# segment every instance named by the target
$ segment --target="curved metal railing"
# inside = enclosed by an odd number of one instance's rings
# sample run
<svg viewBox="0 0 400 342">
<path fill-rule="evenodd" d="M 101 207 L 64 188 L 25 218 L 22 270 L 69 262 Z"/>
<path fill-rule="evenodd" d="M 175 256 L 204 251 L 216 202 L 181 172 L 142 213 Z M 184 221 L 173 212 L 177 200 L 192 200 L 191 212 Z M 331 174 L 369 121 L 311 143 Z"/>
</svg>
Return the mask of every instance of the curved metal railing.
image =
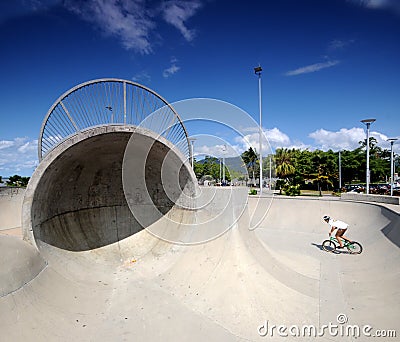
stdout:
<svg viewBox="0 0 400 342">
<path fill-rule="evenodd" d="M 164 137 L 176 146 L 190 160 L 191 152 L 187 132 L 180 117 L 171 105 L 157 93 L 146 87 L 137 83 L 121 79 L 107 78 L 89 81 L 81 84 L 71 89 L 58 98 L 49 110 L 42 124 L 39 138 L 38 149 L 39 160 L 67 138 L 92 127 L 104 125 L 118 125 L 139 126 L 150 130 Z"/>
</svg>

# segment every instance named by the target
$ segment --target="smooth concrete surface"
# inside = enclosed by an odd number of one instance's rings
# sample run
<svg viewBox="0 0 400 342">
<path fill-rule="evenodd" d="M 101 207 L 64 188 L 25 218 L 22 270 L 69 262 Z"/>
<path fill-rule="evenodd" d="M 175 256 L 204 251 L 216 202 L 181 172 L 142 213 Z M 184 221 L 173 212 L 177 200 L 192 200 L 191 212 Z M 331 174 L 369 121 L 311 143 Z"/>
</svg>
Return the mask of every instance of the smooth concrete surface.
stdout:
<svg viewBox="0 0 400 342">
<path fill-rule="evenodd" d="M 47 339 L 60 341 L 75 340 L 81 341 L 138 340 L 144 341 L 175 340 L 255 341 L 264 339 L 256 331 L 267 319 L 270 325 L 314 325 L 335 324 L 337 315 L 346 313 L 349 324 L 370 325 L 375 329 L 400 330 L 399 260 L 400 256 L 400 222 L 398 214 L 377 205 L 336 201 L 274 198 L 267 214 L 257 229 L 250 231 L 248 227 L 249 217 L 258 203 L 256 198 L 249 198 L 247 208 L 235 225 L 223 235 L 206 243 L 188 246 L 168 243 L 156 238 L 145 229 L 117 243 L 87 251 L 75 252 L 52 246 L 43 249 L 49 264 L 38 276 L 20 289 L 0 298 L 0 330 L 5 341 L 41 341 Z M 362 243 L 364 250 L 361 255 L 331 254 L 321 250 L 321 242 L 327 238 L 329 227 L 320 219 L 325 213 L 350 223 L 349 236 Z M 215 190 L 222 196 L 214 196 L 206 207 L 211 216 L 221 210 L 223 197 L 232 197 L 234 202 L 241 201 L 242 189 L 234 189 L 233 194 L 223 188 Z M 326 334 L 318 340 L 365 341 L 375 340 L 371 337 L 347 338 L 335 338 Z M 309 341 L 310 338 L 289 337 L 276 339 Z M 119 255 L 112 264 L 103 254 Z"/>
<path fill-rule="evenodd" d="M 344 200 L 362 201 L 369 202 L 376 202 L 380 203 L 393 204 L 400 205 L 400 197 L 396 196 L 381 195 L 371 194 L 364 194 L 352 192 L 348 192 L 346 193 L 342 193 L 340 197 Z"/>
<path fill-rule="evenodd" d="M 0 341 L 238 341 L 279 340 L 310 341 L 311 337 L 280 337 L 275 329 L 274 335 L 260 336 L 259 329 L 263 324 L 293 326 L 337 324 L 337 315 L 345 314 L 350 325 L 369 325 L 376 329 L 397 330 L 397 337 L 385 340 L 398 340 L 400 331 L 400 225 L 399 214 L 379 205 L 332 200 L 274 197 L 247 197 L 248 189 L 239 187 L 207 187 L 196 189 L 190 172 L 168 143 L 155 140 L 149 132 L 139 131 L 135 138 L 142 142 L 138 147 L 145 146 L 150 164 L 134 158 L 124 167 L 123 152 L 133 132 L 104 131 L 99 130 L 61 145 L 39 165 L 26 191 L 23 212 L 24 235 L 31 246 L 24 243 L 18 249 L 26 250 L 22 259 L 13 253 L 14 247 L 0 248 L 0 258 L 8 263 L 0 279 L 2 284 L 17 270 L 30 270 L 18 286 L 8 287 L 0 298 Z M 328 238 L 329 227 L 321 218 L 327 214 L 351 224 L 347 236 L 362 243 L 364 250 L 361 255 L 350 255 L 344 252 L 333 254 L 322 251 L 321 242 Z M 326 330 L 320 341 L 372 341 L 373 337 L 330 336 Z M 141 193 L 144 189 L 135 179 L 130 183 L 129 176 L 145 177 L 147 195 Z M 259 222 L 255 229 L 250 222 Z"/>
<path fill-rule="evenodd" d="M 169 172 L 179 175 L 180 182 L 171 190 L 175 197 L 166 195 L 157 176 L 166 162 L 174 157 L 180 159 L 175 152 L 167 153 L 173 149 L 166 140 L 159 142 L 151 132 L 138 128 L 123 129 L 118 126 L 105 128 L 101 127 L 84 132 L 79 137 L 73 136 L 47 155 L 35 171 L 26 191 L 23 208 L 24 239 L 38 246 L 48 245 L 70 251 L 88 251 L 115 243 L 136 233 L 155 222 L 173 208 L 175 202 L 187 184 L 193 185 L 192 175 L 185 164 L 169 163 Z M 146 151 L 145 157 L 135 165 L 130 175 L 135 181 L 141 172 L 147 176 L 140 180 L 143 188 L 137 189 L 137 193 L 132 193 L 129 199 L 131 208 L 143 205 L 142 197 L 146 192 L 152 205 L 160 215 L 147 215 L 148 221 L 140 222 L 132 215 L 124 193 L 122 174 L 124 152 L 133 132 L 136 138 L 135 153 L 140 154 L 141 149 Z"/>
<path fill-rule="evenodd" d="M 309 295 L 313 294 L 318 315 L 319 325 L 334 322 L 337 315 L 344 312 L 349 319 L 349 324 L 369 324 L 378 329 L 400 329 L 399 319 L 400 315 L 400 295 L 399 291 L 400 277 L 400 225 L 399 214 L 377 205 L 337 201 L 297 199 L 275 199 L 267 218 L 255 233 L 264 246 L 258 259 L 271 266 L 265 268 L 283 283 L 299 292 Z M 344 252 L 335 255 L 321 251 L 321 242 L 328 237 L 329 226 L 321 221 L 321 217 L 326 214 L 349 223 L 348 237 L 361 243 L 365 250 L 359 255 L 349 255 Z"/>
<path fill-rule="evenodd" d="M 0 187 L 0 231 L 2 231 L 21 228 L 21 214 L 22 204 L 25 192 L 25 188 L 4 187 Z"/>
<path fill-rule="evenodd" d="M 6 236 L 0 236 L 1 265 L 0 272 L 0 298 L 16 291 L 36 277 L 47 265 L 37 250 L 27 243 L 16 237 Z"/>
</svg>

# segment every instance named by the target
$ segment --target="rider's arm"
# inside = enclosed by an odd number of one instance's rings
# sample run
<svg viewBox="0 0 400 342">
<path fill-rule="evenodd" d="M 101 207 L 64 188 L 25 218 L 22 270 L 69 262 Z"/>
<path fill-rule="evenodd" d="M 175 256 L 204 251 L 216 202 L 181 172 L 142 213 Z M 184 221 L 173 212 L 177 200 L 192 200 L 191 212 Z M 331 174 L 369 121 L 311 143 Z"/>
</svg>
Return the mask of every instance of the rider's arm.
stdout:
<svg viewBox="0 0 400 342">
<path fill-rule="evenodd" d="M 331 236 L 332 232 L 337 228 L 333 226 L 332 227 L 329 233 L 329 236 Z"/>
</svg>

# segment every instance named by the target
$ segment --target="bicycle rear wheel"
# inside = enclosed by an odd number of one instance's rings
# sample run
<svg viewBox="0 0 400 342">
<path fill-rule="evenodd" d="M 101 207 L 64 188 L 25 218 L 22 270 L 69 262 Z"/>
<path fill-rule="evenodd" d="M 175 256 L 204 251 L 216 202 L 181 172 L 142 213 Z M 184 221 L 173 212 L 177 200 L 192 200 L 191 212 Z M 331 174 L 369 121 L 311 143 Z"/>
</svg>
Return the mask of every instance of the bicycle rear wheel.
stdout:
<svg viewBox="0 0 400 342">
<path fill-rule="evenodd" d="M 359 254 L 361 253 L 363 249 L 360 243 L 356 242 L 353 242 L 347 246 L 348 251 L 352 254 Z"/>
<path fill-rule="evenodd" d="M 323 240 L 322 247 L 323 249 L 328 252 L 334 252 L 336 250 L 336 246 L 334 242 L 330 240 L 325 240 L 324 242 Z"/>
</svg>

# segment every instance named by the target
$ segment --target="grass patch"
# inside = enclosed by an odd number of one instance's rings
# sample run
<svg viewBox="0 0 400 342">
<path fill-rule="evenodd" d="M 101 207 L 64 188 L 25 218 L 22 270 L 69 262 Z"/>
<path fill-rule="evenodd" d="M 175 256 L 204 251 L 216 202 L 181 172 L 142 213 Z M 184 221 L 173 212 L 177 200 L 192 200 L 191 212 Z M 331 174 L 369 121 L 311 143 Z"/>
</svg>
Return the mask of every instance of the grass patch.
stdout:
<svg viewBox="0 0 400 342">
<path fill-rule="evenodd" d="M 301 195 L 304 196 L 315 196 L 319 197 L 320 193 L 318 190 L 301 190 Z M 331 195 L 334 193 L 331 191 L 321 191 L 322 195 Z"/>
</svg>

